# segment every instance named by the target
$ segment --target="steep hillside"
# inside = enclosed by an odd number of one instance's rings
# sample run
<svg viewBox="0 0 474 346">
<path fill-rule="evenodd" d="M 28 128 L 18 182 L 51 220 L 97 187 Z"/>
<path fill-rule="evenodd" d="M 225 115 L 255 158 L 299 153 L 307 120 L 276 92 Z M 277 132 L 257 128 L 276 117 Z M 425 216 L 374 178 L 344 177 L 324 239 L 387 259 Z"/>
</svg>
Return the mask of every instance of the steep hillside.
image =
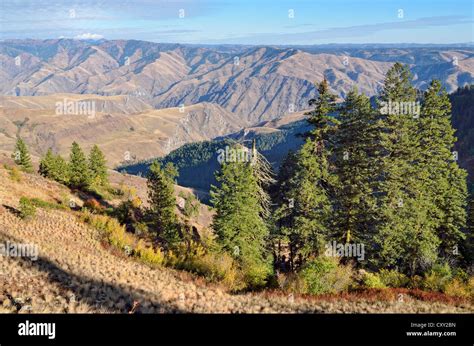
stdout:
<svg viewBox="0 0 474 346">
<path fill-rule="evenodd" d="M 353 85 L 358 85 L 359 89 L 369 95 L 375 94 L 383 79 L 383 75 L 394 62 L 399 60 L 409 64 L 415 76 L 415 85 L 421 89 L 433 78 L 440 78 L 450 92 L 474 79 L 474 53 L 472 48 L 363 48 L 333 48 L 303 47 L 297 49 L 290 47 L 208 46 L 204 47 L 170 44 L 162 44 L 140 41 L 98 41 L 94 43 L 83 41 L 62 39 L 41 41 L 31 40 L 8 40 L 0 43 L 0 95 L 47 95 L 57 93 L 67 93 L 113 95 L 135 95 L 157 108 L 167 108 L 206 102 L 215 103 L 252 124 L 282 116 L 292 109 L 296 111 L 304 109 L 309 95 L 314 93 L 314 83 L 326 76 L 333 91 L 343 97 Z"/>
<path fill-rule="evenodd" d="M 72 142 L 77 141 L 88 150 L 94 144 L 98 144 L 105 153 L 111 167 L 124 162 L 131 162 L 164 155 L 186 143 L 210 139 L 237 131 L 248 124 L 216 104 L 202 103 L 181 108 L 162 109 L 156 110 L 140 99 L 132 96 L 109 96 L 62 94 L 28 97 L 0 96 L 0 150 L 12 151 L 18 134 L 29 144 L 33 155 L 39 156 L 44 155 L 48 148 L 52 148 L 63 155 L 67 155 Z M 83 112 L 79 109 L 74 109 L 66 114 L 57 114 L 57 103 L 66 105 L 83 103 L 94 108 L 94 113 Z"/>
<path fill-rule="evenodd" d="M 0 171 L 0 242 L 7 244 L 29 244 L 38 250 L 37 256 L 26 257 L 2 256 L 0 263 L 0 313 L 128 313 L 136 303 L 140 304 L 135 311 L 139 313 L 222 312 L 252 312 L 311 312 L 315 313 L 370 312 L 472 312 L 472 304 L 452 299 L 429 297 L 430 301 L 423 301 L 423 297 L 407 292 L 402 303 L 398 300 L 396 291 L 380 295 L 374 294 L 315 298 L 293 297 L 269 292 L 233 295 L 228 293 L 220 287 L 206 283 L 189 274 L 161 267 L 152 267 L 136 261 L 122 253 L 103 245 L 96 230 L 82 222 L 76 211 L 38 208 L 36 218 L 22 221 L 17 215 L 18 201 L 21 196 L 42 198 L 52 203 L 65 197 L 74 198 L 64 187 L 36 175 L 22 174 L 21 181 L 12 180 L 8 171 L 1 166 Z"/>
</svg>

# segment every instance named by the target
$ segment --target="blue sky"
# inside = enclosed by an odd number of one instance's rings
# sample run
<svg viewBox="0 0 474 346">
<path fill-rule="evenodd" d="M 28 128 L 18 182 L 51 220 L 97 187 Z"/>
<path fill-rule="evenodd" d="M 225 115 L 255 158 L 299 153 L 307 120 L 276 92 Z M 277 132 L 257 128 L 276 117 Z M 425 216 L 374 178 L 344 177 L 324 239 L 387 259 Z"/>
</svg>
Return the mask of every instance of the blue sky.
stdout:
<svg viewBox="0 0 474 346">
<path fill-rule="evenodd" d="M 0 39 L 25 38 L 76 38 L 135 39 L 160 42 L 224 44 L 314 44 L 337 43 L 462 43 L 474 41 L 473 24 L 473 0 L 290 0 L 79 0 L 75 1 L 69 0 L 0 0 Z"/>
</svg>

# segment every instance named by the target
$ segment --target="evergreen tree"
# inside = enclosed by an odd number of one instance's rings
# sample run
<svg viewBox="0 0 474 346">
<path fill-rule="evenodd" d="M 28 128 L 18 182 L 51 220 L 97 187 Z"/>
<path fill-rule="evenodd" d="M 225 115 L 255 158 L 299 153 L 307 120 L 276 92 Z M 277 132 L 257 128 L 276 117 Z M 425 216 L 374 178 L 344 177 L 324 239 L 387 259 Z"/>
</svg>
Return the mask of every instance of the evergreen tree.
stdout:
<svg viewBox="0 0 474 346">
<path fill-rule="evenodd" d="M 436 262 L 439 240 L 435 233 L 436 224 L 430 214 L 434 207 L 427 189 L 428 178 L 425 171 L 419 169 L 419 164 L 422 154 L 419 148 L 419 139 L 417 129 L 419 120 L 415 111 L 416 91 L 411 84 L 411 75 L 408 68 L 397 62 L 387 73 L 380 99 L 379 117 L 377 125 L 379 135 L 378 144 L 378 156 L 374 167 L 375 179 L 375 192 L 378 198 L 379 212 L 376 216 L 376 223 L 377 234 L 375 238 L 377 246 L 372 249 L 374 254 L 373 259 L 378 267 L 385 266 L 397 267 L 402 271 L 412 274 Z"/>
<path fill-rule="evenodd" d="M 59 155 L 54 155 L 53 168 L 51 178 L 61 183 L 65 184 L 69 184 L 69 166 L 65 159 L 61 156 L 58 154 Z"/>
<path fill-rule="evenodd" d="M 54 155 L 51 149 L 52 148 L 49 148 L 45 156 L 40 161 L 38 173 L 43 176 L 46 177 L 51 178 L 51 173 L 53 169 L 54 163 Z"/>
<path fill-rule="evenodd" d="M 72 144 L 70 156 L 68 174 L 69 172 L 69 185 L 74 188 L 85 189 L 89 188 L 91 181 L 91 177 L 88 163 L 85 155 L 79 145 L 75 141 Z"/>
<path fill-rule="evenodd" d="M 271 270 L 267 248 L 267 241 L 269 230 L 263 217 L 264 209 L 260 196 L 260 187 L 253 165 L 249 162 L 231 162 L 222 164 L 221 169 L 216 175 L 218 186 L 211 186 L 211 201 L 217 211 L 213 221 L 213 228 L 216 233 L 219 244 L 237 259 L 246 275 L 246 282 L 251 286 L 260 286 L 264 284 Z"/>
<path fill-rule="evenodd" d="M 68 166 L 66 161 L 59 155 L 55 155 L 50 148 L 47 152 L 45 156 L 41 159 L 38 172 L 43 176 L 54 180 L 67 185 L 68 179 Z"/>
<path fill-rule="evenodd" d="M 22 170 L 29 173 L 33 172 L 33 167 L 28 149 L 24 141 L 20 138 L 18 138 L 16 142 L 14 153 L 13 152 L 12 158 L 14 158 L 16 164 L 20 166 Z"/>
<path fill-rule="evenodd" d="M 92 183 L 97 186 L 108 186 L 108 176 L 106 164 L 106 160 L 104 155 L 97 145 L 94 145 L 91 150 L 89 156 L 89 168 L 90 170 Z"/>
<path fill-rule="evenodd" d="M 167 177 L 172 181 L 175 181 L 179 174 L 178 170 L 172 162 L 167 162 L 164 168 L 164 172 Z"/>
<path fill-rule="evenodd" d="M 436 231 L 441 241 L 440 248 L 440 254 L 445 257 L 453 257 L 458 252 L 459 242 L 466 237 L 462 231 L 466 224 L 466 205 L 467 195 L 466 172 L 457 165 L 457 153 L 453 152 L 456 139 L 454 135 L 455 131 L 451 124 L 451 106 L 448 95 L 438 80 L 433 80 L 424 95 L 422 104 L 419 130 L 420 150 L 422 156 L 420 160 L 420 169 L 426 172 L 428 191 L 436 208 L 432 209 L 431 214 L 437 224 Z"/>
<path fill-rule="evenodd" d="M 328 83 L 325 78 L 317 87 L 318 93 L 318 97 L 309 101 L 309 106 L 314 106 L 314 110 L 305 115 L 309 115 L 308 122 L 313 126 L 313 130 L 307 135 L 311 138 L 316 140 L 318 147 L 322 148 L 325 141 L 328 141 L 330 135 L 334 130 L 334 123 L 337 123 L 336 119 L 330 114 L 336 111 L 336 96 L 330 92 Z M 321 149 L 320 154 L 324 152 Z"/>
<path fill-rule="evenodd" d="M 288 242 L 290 254 L 290 267 L 294 269 L 312 255 L 317 255 L 331 234 L 332 224 L 332 197 L 334 187 L 337 181 L 330 164 L 331 149 L 333 145 L 329 140 L 338 122 L 330 114 L 336 110 L 335 95 L 330 93 L 327 81 L 323 80 L 318 86 L 318 97 L 308 102 L 314 106 L 314 110 L 310 112 L 308 122 L 315 127 L 307 135 L 306 142 L 294 158 L 289 158 L 295 160 L 294 166 L 288 162 L 286 166 L 287 171 L 281 174 L 293 175 L 291 178 L 280 176 L 280 194 L 283 202 L 276 212 L 280 233 Z"/>
<path fill-rule="evenodd" d="M 149 207 L 147 215 L 150 222 L 158 237 L 167 242 L 167 245 L 172 247 L 174 245 L 180 240 L 180 233 L 178 221 L 175 209 L 176 200 L 174 194 L 174 190 L 173 183 L 169 176 L 167 176 L 159 163 L 156 160 L 151 166 L 147 177 L 148 197 Z"/>
<path fill-rule="evenodd" d="M 375 126 L 375 113 L 367 96 L 358 93 L 357 89 L 353 89 L 348 94 L 340 109 L 339 119 L 340 123 L 335 138 L 334 161 L 338 178 L 336 193 L 335 221 L 336 239 L 340 242 L 349 242 L 362 243 L 368 248 L 373 246 L 373 237 L 375 233 L 375 226 L 373 218 L 377 211 L 377 201 L 373 189 L 373 180 L 372 171 L 376 153 L 377 128 Z"/>
</svg>

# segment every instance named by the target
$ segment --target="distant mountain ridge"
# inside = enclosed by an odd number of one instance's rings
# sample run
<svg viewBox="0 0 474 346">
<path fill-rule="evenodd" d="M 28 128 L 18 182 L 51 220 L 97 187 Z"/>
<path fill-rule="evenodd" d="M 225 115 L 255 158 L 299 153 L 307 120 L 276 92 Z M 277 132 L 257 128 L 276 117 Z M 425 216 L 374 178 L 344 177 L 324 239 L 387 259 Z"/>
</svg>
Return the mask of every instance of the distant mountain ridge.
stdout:
<svg viewBox="0 0 474 346">
<path fill-rule="evenodd" d="M 95 94 L 104 96 L 117 95 L 136 96 L 155 108 L 167 108 L 206 102 L 217 104 L 226 110 L 236 114 L 244 121 L 252 124 L 277 118 L 293 111 L 300 111 L 306 108 L 308 98 L 315 93 L 314 83 L 326 77 L 333 91 L 342 98 L 354 85 L 369 96 L 376 94 L 382 83 L 384 74 L 395 60 L 410 64 L 414 77 L 415 87 L 423 88 L 433 78 L 439 78 L 450 91 L 454 91 L 457 87 L 474 82 L 474 50 L 471 46 L 441 48 L 420 47 L 412 48 L 382 47 L 350 46 L 345 48 L 337 45 L 293 47 L 223 45 L 219 46 L 204 46 L 173 44 L 162 44 L 136 40 L 94 41 L 83 41 L 67 39 L 52 40 L 11 40 L 0 42 L 0 94 L 24 96 L 60 93 Z"/>
</svg>

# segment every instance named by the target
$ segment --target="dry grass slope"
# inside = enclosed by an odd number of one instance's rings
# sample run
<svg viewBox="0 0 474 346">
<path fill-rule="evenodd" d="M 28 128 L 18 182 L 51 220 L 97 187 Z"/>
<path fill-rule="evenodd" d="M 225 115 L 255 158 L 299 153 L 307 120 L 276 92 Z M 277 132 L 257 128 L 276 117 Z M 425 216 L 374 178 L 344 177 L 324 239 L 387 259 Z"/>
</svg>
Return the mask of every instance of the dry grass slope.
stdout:
<svg viewBox="0 0 474 346">
<path fill-rule="evenodd" d="M 262 312 L 314 312 L 318 313 L 339 312 L 474 312 L 473 306 L 465 302 L 422 301 L 408 295 L 401 303 L 395 295 L 376 300 L 363 296 L 356 300 L 346 296 L 318 299 L 295 296 L 293 300 L 286 296 L 269 292 L 250 294 L 231 295 L 218 286 L 207 284 L 189 274 L 165 268 L 153 268 L 133 260 L 104 246 L 100 242 L 96 231 L 80 221 L 73 211 L 49 210 L 38 208 L 36 218 L 25 221 L 15 215 L 20 196 L 35 197 L 54 202 L 69 192 L 64 187 L 35 175 L 22 174 L 22 182 L 12 181 L 8 171 L 2 167 L 0 171 L 0 241 L 37 244 L 39 251 L 38 260 L 34 261 L 24 258 L 2 257 L 0 263 L 0 312 L 8 313 L 41 312 L 68 313 L 91 312 L 127 313 L 135 301 L 141 303 L 138 311 L 143 313 L 216 312 L 222 313 L 241 312 L 257 313 Z"/>
</svg>

